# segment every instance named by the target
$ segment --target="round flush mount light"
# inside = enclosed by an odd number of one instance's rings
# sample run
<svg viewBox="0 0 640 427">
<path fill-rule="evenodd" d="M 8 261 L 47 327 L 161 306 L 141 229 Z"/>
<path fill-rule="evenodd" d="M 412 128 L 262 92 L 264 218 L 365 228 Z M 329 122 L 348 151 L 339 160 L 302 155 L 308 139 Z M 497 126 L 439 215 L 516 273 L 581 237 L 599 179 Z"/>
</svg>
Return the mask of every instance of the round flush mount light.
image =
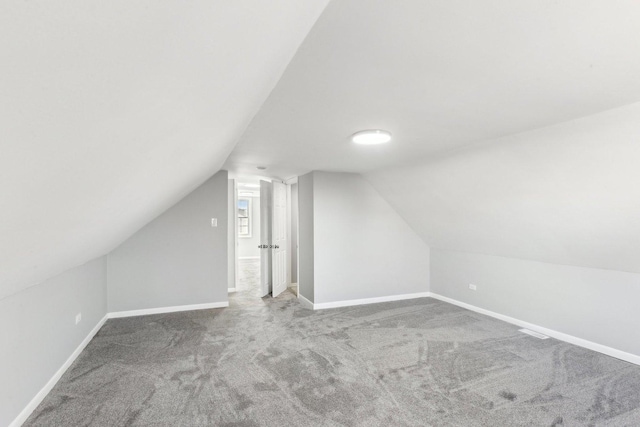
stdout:
<svg viewBox="0 0 640 427">
<path fill-rule="evenodd" d="M 352 135 L 351 139 L 354 143 L 364 145 L 374 145 L 386 143 L 391 140 L 391 133 L 385 130 L 377 129 L 373 129 L 371 130 L 366 130 L 360 131 Z"/>
<path fill-rule="evenodd" d="M 268 168 L 264 166 L 257 166 L 257 169 L 260 170 L 265 170 Z"/>
</svg>

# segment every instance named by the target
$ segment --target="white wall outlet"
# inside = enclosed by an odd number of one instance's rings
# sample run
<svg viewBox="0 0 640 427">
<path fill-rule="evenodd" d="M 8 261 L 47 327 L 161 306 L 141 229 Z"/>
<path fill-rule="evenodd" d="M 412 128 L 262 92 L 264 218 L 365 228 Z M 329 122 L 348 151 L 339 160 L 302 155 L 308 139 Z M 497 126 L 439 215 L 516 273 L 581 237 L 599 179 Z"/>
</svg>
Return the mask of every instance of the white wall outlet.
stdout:
<svg viewBox="0 0 640 427">
<path fill-rule="evenodd" d="M 81 312 L 80 314 L 79 312 L 75 317 L 75 323 L 76 325 L 80 323 L 82 316 Z"/>
<path fill-rule="evenodd" d="M 475 291 L 477 290 L 477 286 L 474 284 L 469 284 L 469 289 Z"/>
<path fill-rule="evenodd" d="M 217 227 L 218 223 L 217 225 L 217 218 L 212 218 L 211 221 L 211 226 L 213 227 Z"/>
</svg>

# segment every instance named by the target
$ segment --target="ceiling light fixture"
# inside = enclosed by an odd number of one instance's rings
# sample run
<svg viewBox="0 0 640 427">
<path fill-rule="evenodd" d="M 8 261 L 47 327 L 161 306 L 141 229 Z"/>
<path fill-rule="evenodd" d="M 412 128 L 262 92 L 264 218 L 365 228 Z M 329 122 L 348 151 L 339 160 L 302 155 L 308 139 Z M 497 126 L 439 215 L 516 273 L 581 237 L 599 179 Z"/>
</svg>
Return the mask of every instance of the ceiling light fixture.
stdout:
<svg viewBox="0 0 640 427">
<path fill-rule="evenodd" d="M 391 140 L 391 133 L 387 131 L 379 129 L 373 129 L 371 130 L 366 130 L 360 131 L 352 135 L 351 139 L 354 143 L 364 145 L 373 145 L 386 143 Z"/>
<path fill-rule="evenodd" d="M 257 169 L 260 170 L 265 170 L 268 169 L 264 166 L 257 166 Z"/>
<path fill-rule="evenodd" d="M 259 184 L 255 184 L 249 183 L 247 184 L 242 184 L 240 185 L 248 188 L 260 188 L 260 186 Z"/>
</svg>

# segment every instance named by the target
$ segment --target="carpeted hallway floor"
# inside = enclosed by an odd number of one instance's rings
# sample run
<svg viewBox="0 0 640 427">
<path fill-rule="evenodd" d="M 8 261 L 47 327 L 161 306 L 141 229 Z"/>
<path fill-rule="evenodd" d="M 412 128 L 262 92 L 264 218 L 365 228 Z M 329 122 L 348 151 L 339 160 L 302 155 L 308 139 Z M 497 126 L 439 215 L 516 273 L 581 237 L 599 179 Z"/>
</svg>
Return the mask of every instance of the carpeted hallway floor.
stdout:
<svg viewBox="0 0 640 427">
<path fill-rule="evenodd" d="M 27 422 L 26 426 L 447 426 L 640 426 L 640 367 L 552 339 L 542 340 L 517 332 L 517 327 L 429 298 L 313 312 L 302 308 L 289 291 L 277 298 L 254 299 L 251 305 L 233 299 L 229 308 L 109 320 Z"/>
<path fill-rule="evenodd" d="M 260 259 L 238 259 L 238 278 L 236 288 L 238 292 L 256 292 L 256 295 L 259 296 L 260 284 Z"/>
</svg>

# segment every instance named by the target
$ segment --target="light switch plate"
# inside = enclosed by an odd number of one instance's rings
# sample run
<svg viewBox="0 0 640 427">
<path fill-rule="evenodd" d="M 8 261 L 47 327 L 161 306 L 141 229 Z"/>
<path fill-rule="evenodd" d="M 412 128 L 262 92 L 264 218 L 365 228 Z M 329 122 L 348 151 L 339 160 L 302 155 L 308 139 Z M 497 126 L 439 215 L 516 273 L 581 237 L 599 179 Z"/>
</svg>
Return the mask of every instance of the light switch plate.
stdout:
<svg viewBox="0 0 640 427">
<path fill-rule="evenodd" d="M 218 223 L 217 225 L 217 218 L 212 218 L 211 221 L 211 226 L 213 227 L 217 227 Z"/>
</svg>

